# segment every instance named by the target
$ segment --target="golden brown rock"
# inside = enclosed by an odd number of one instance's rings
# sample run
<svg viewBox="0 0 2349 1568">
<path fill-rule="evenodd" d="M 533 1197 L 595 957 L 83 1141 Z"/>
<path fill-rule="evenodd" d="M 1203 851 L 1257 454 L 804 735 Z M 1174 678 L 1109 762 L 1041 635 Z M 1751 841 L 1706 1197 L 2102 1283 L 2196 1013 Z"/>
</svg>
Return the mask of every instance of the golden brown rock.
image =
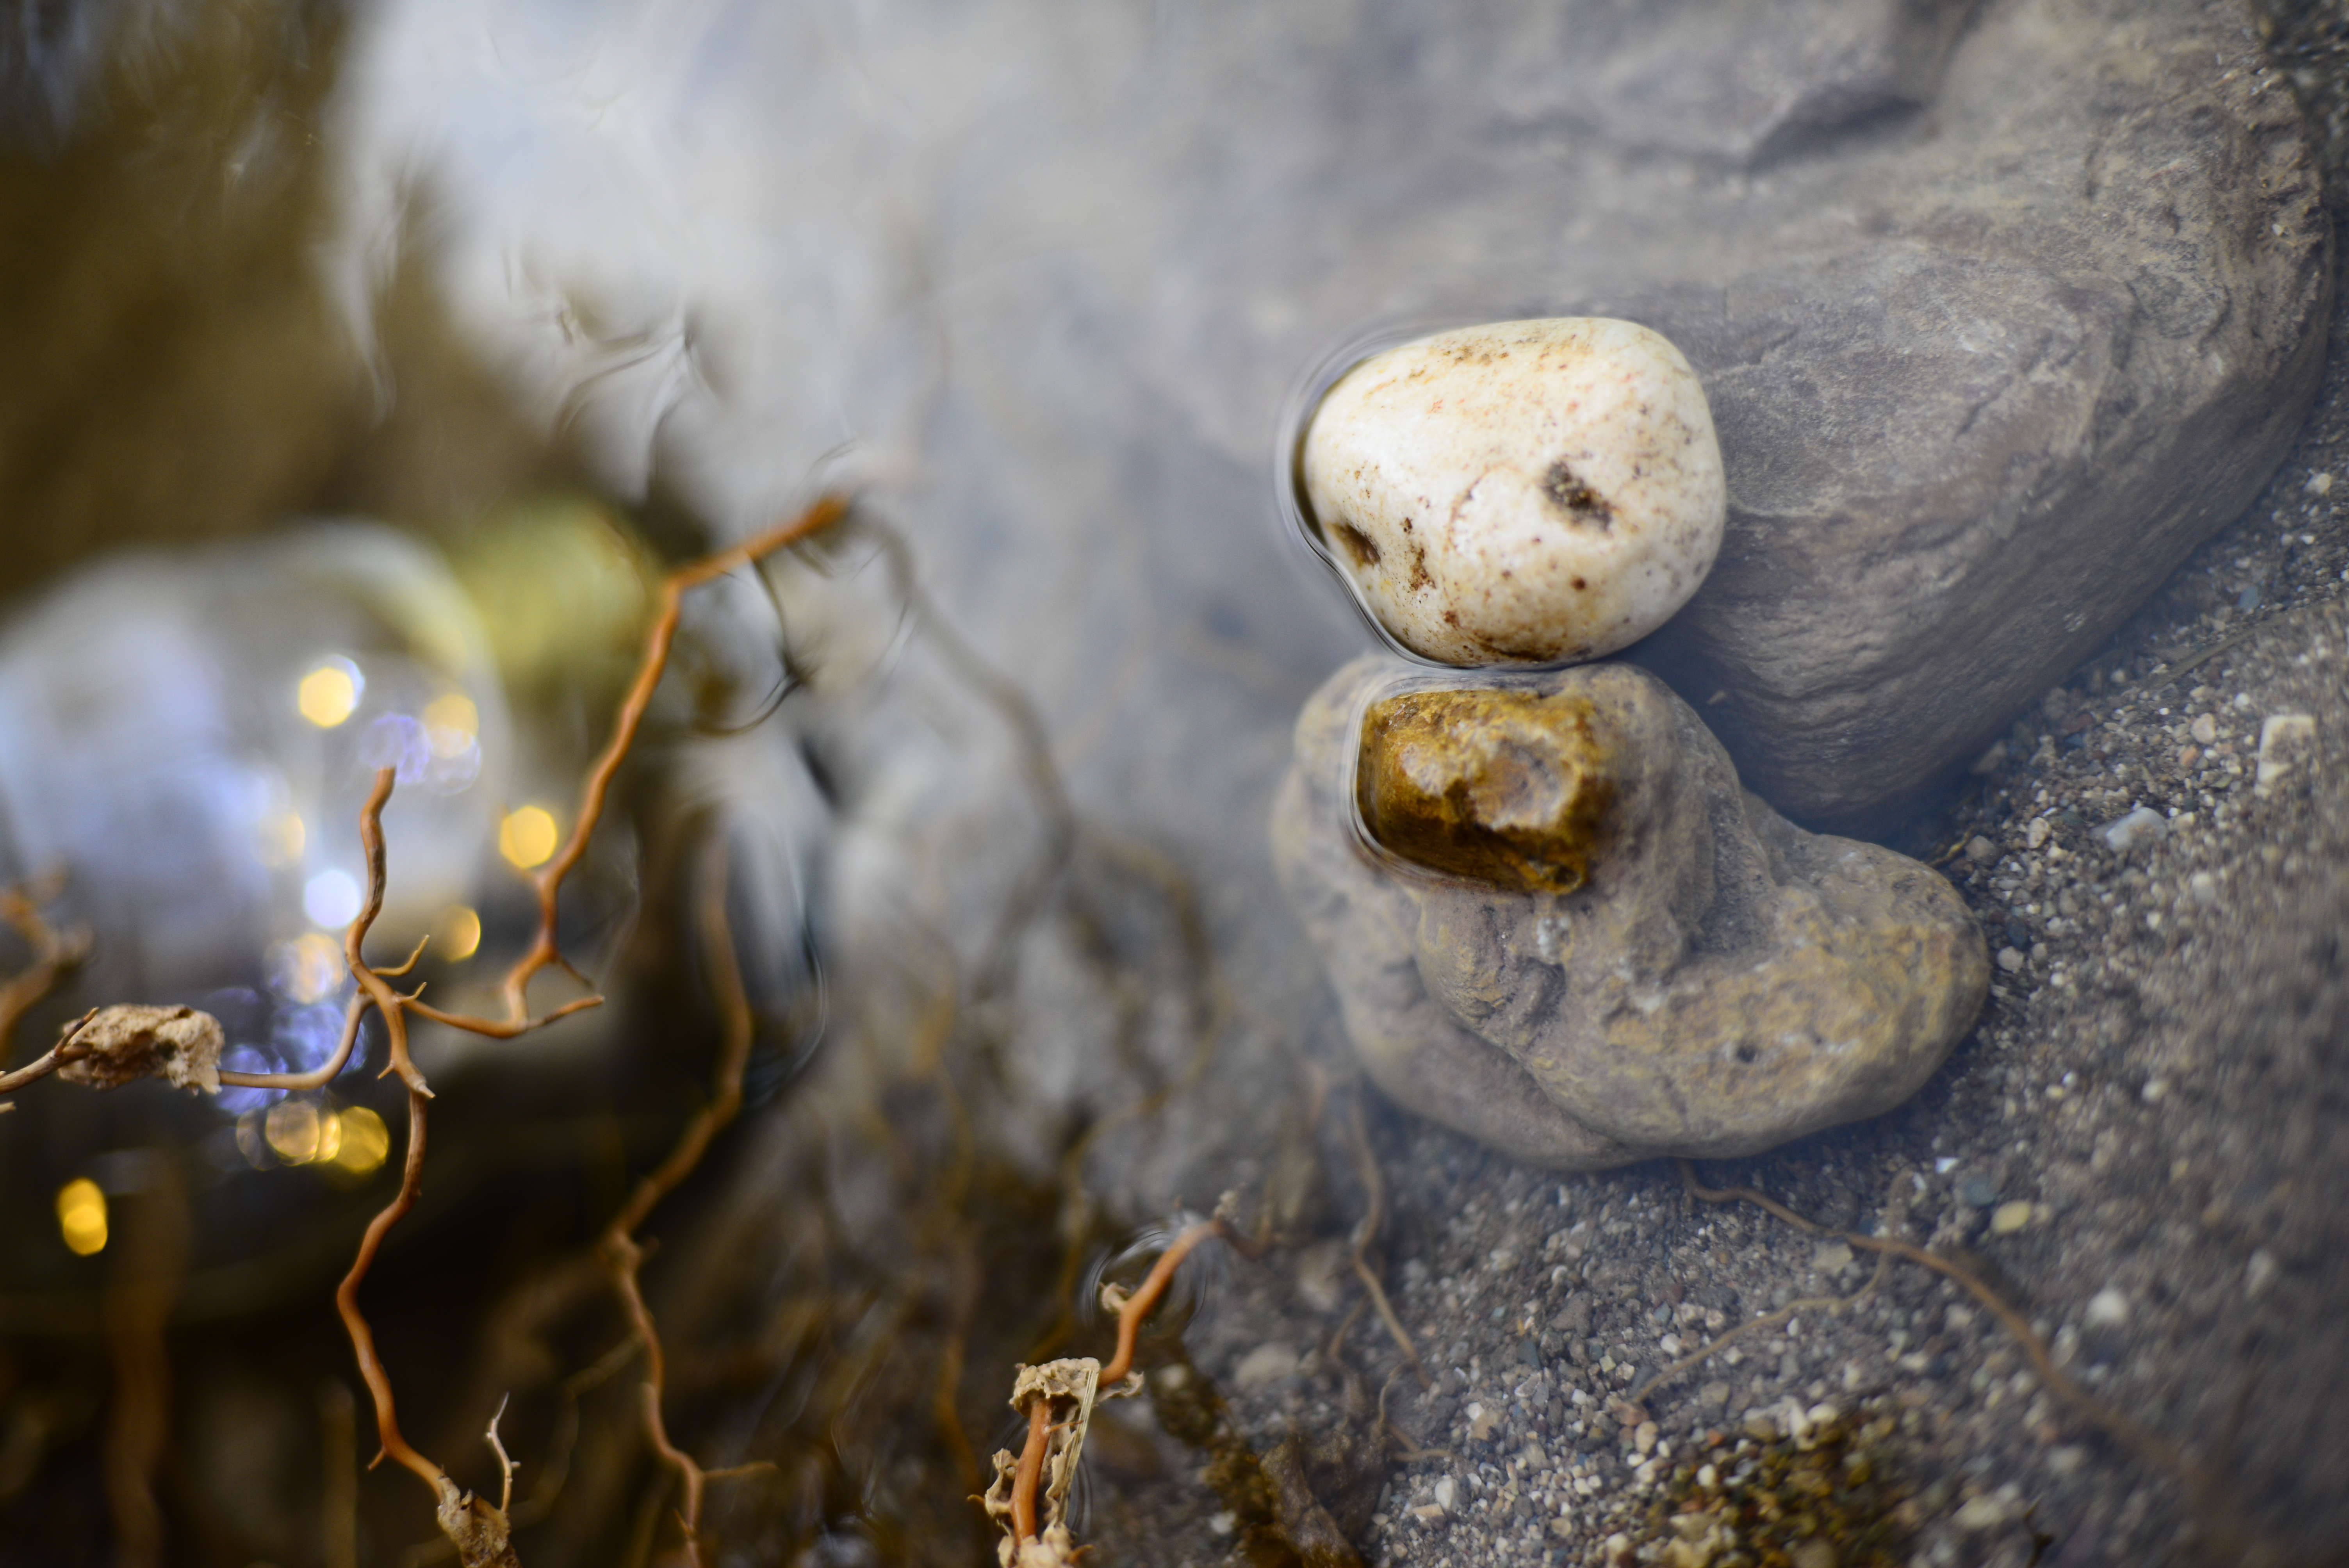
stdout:
<svg viewBox="0 0 2349 1568">
<path fill-rule="evenodd" d="M 1524 882 L 1405 874 L 1364 848 L 1350 819 L 1349 769 L 1357 721 L 1413 675 L 1397 660 L 1370 656 L 1344 668 L 1309 701 L 1298 727 L 1297 761 L 1277 801 L 1272 838 L 1278 871 L 1320 951 L 1350 1037 L 1371 1076 L 1399 1103 L 1524 1160 L 1564 1169 L 1599 1169 L 1665 1154 L 1729 1158 L 1889 1109 L 1920 1088 L 1974 1020 L 1988 987 L 1988 953 L 1974 918 L 1946 881 L 1925 866 L 1876 845 L 1803 832 L 1741 788 L 1725 752 L 1693 712 L 1644 669 L 1606 663 L 1528 677 L 1462 676 L 1463 691 L 1520 698 L 1493 709 L 1463 698 L 1433 711 L 1549 720 L 1556 732 L 1540 746 L 1517 741 L 1526 758 L 1595 751 L 1610 798 L 1582 838 L 1582 881 L 1566 894 Z M 1553 763 L 1496 763 L 1507 728 L 1489 719 L 1426 728 L 1422 745 L 1465 744 L 1450 766 L 1462 799 L 1474 808 L 1480 779 L 1495 801 L 1514 798 L 1490 780 L 1515 767 L 1537 773 Z M 1443 763 L 1411 763 L 1430 782 L 1446 779 Z"/>
<path fill-rule="evenodd" d="M 1589 703 L 1574 696 L 1516 689 L 1441 689 L 1406 692 L 1375 701 L 1364 716 L 1357 768 L 1357 796 L 1363 826 L 1380 847 L 1428 869 L 1529 892 L 1571 893 L 1586 881 L 1589 848 L 1613 791 Z"/>
</svg>

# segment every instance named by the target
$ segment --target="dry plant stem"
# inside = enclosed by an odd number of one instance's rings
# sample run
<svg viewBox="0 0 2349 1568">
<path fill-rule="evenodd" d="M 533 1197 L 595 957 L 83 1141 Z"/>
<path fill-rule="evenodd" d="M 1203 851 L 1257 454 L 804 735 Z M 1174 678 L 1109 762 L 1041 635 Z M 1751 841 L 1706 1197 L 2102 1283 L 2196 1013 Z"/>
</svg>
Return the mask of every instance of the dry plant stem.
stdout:
<svg viewBox="0 0 2349 1568">
<path fill-rule="evenodd" d="M 678 1515 L 689 1563 L 700 1564 L 700 1514 L 709 1474 L 668 1437 L 661 1408 L 666 1359 L 657 1329 L 641 1292 L 640 1274 L 645 1253 L 634 1235 L 657 1204 L 698 1167 L 714 1138 L 740 1111 L 742 1078 L 753 1041 L 754 1026 L 724 904 L 728 889 L 722 841 L 715 846 L 699 912 L 702 934 L 723 1030 L 713 1099 L 692 1118 L 667 1159 L 638 1183 L 632 1196 L 606 1229 L 600 1244 L 628 1320 L 646 1357 L 643 1424 L 647 1439 L 662 1460 L 678 1473 L 685 1495 Z"/>
<path fill-rule="evenodd" d="M 1412 1339 L 1396 1315 L 1377 1274 L 1368 1264 L 1366 1253 L 1383 1224 L 1383 1184 L 1374 1150 L 1371 1147 L 1363 1117 L 1361 1091 L 1358 1088 L 1350 1098 L 1349 1134 L 1363 1182 L 1369 1192 L 1370 1209 L 1358 1229 L 1350 1255 L 1353 1270 L 1363 1284 L 1384 1326 L 1411 1366 L 1423 1389 L 1431 1388 L 1433 1383 Z"/>
<path fill-rule="evenodd" d="M 1051 1427 L 1050 1400 L 1040 1397 L 1030 1408 L 1029 1431 L 1016 1470 L 1012 1501 L 1015 1539 L 1024 1542 L 1038 1536 L 1037 1501 Z"/>
<path fill-rule="evenodd" d="M 0 986 L 0 1067 L 13 1055 L 15 1030 L 25 1015 L 54 991 L 58 983 L 87 958 L 92 939 L 87 928 L 75 927 L 60 933 L 41 914 L 41 905 L 57 897 L 63 888 L 63 876 L 52 872 L 22 887 L 0 891 L 0 919 L 17 932 L 32 951 L 32 963 Z"/>
<path fill-rule="evenodd" d="M 623 702 L 613 735 L 587 775 L 574 830 L 563 848 L 531 877 L 540 913 L 539 931 L 532 946 L 512 968 L 502 985 L 510 1024 L 528 1026 L 527 986 L 538 972 L 557 965 L 586 983 L 562 956 L 556 944 L 556 900 L 562 882 L 576 867 L 603 810 L 613 778 L 630 749 L 666 667 L 679 621 L 682 598 L 686 591 L 806 539 L 843 519 L 850 509 L 846 498 L 827 494 L 790 521 L 728 549 L 675 569 L 662 583 L 660 611 L 650 627 L 635 681 Z"/>
<path fill-rule="evenodd" d="M 1141 1326 L 1165 1293 L 1181 1264 L 1200 1243 L 1211 1238 L 1220 1238 L 1237 1246 L 1247 1241 L 1218 1217 L 1193 1225 L 1181 1233 L 1160 1256 L 1137 1290 L 1118 1309 L 1117 1349 L 1113 1359 L 1101 1369 L 1098 1384 L 1106 1387 L 1123 1379 L 1131 1369 Z"/>
<path fill-rule="evenodd" d="M 1854 1248 L 1887 1254 L 1918 1264 L 1958 1284 L 1991 1312 L 2024 1351 L 2043 1384 L 2084 1418 L 2183 1485 L 2199 1500 L 2210 1495 L 2209 1477 L 2198 1463 L 2170 1443 L 2095 1398 L 2055 1366 L 2048 1349 L 2024 1319 L 1974 1273 L 1949 1258 L 1908 1243 L 1857 1233 L 1831 1231 L 1751 1188 L 1710 1189 L 1702 1183 L 1691 1161 L 1678 1161 L 1683 1182 L 1692 1195 L 1713 1204 L 1748 1202 L 1804 1232 L 1834 1236 Z"/>
<path fill-rule="evenodd" d="M 409 1088 L 409 1132 L 399 1191 L 370 1222 L 353 1264 L 336 1293 L 336 1305 L 376 1410 L 381 1458 L 389 1457 L 436 1489 L 446 1472 L 409 1446 L 399 1432 L 393 1390 L 375 1347 L 371 1327 L 357 1305 L 357 1295 L 388 1231 L 410 1211 L 420 1192 L 426 1128 L 427 1092 L 412 1086 Z"/>
<path fill-rule="evenodd" d="M 1165 1248 L 1135 1292 L 1118 1305 L 1117 1349 L 1113 1358 L 1096 1374 L 1095 1387 L 1106 1388 L 1123 1380 L 1131 1370 L 1141 1326 L 1163 1298 L 1183 1262 L 1205 1241 L 1218 1237 L 1247 1255 L 1260 1255 L 1266 1246 L 1249 1241 L 1219 1217 L 1187 1227 Z M 1050 1434 L 1050 1400 L 1039 1398 L 1030 1408 L 1029 1432 L 1015 1472 L 1012 1500 L 1015 1540 L 1025 1541 L 1036 1537 L 1036 1499 Z"/>
<path fill-rule="evenodd" d="M 13 1092 L 88 1054 L 88 1048 L 77 1046 L 76 1036 L 80 1026 L 95 1016 L 95 1008 L 65 1031 L 57 1043 L 41 1057 L 16 1070 L 0 1074 L 0 1093 Z"/>
<path fill-rule="evenodd" d="M 1779 1327 L 1804 1312 L 1840 1312 L 1852 1307 L 1879 1289 L 1889 1269 L 1891 1253 L 1879 1253 L 1878 1267 L 1868 1282 L 1848 1296 L 1822 1296 L 1799 1299 L 1726 1331 L 1694 1352 L 1656 1370 L 1622 1399 L 1632 1409 L 1642 1408 L 1648 1396 L 1655 1389 L 1705 1361 L 1741 1338 Z"/>
</svg>

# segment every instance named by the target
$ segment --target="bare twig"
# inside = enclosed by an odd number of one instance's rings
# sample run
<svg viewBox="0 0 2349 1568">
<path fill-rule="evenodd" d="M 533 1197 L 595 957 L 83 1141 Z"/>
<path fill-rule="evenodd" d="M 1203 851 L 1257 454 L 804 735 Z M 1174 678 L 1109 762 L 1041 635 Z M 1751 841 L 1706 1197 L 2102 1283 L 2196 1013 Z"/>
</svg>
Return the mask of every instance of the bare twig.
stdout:
<svg viewBox="0 0 2349 1568">
<path fill-rule="evenodd" d="M 2210 1477 L 2201 1466 L 2178 1448 L 2088 1394 L 2055 1365 L 2049 1349 L 2026 1321 L 1977 1274 L 1953 1260 L 1905 1242 L 1862 1233 L 1833 1231 L 1812 1221 L 1752 1188 L 1710 1189 L 1702 1183 L 1691 1161 L 1678 1161 L 1685 1188 L 1694 1196 L 1709 1203 L 1750 1202 L 1803 1232 L 1835 1236 L 1851 1247 L 1910 1261 L 1952 1281 L 1982 1303 L 2020 1345 L 2044 1385 L 2080 1416 L 2188 1489 L 2199 1500 L 2207 1501 L 2212 1494 Z"/>
<path fill-rule="evenodd" d="M 1384 1213 L 1383 1182 L 1374 1150 L 1370 1144 L 1362 1109 L 1362 1095 L 1359 1088 L 1350 1098 L 1348 1131 L 1361 1179 L 1369 1192 L 1369 1211 L 1357 1228 L 1350 1254 L 1353 1270 L 1365 1287 L 1384 1326 L 1407 1360 L 1423 1390 L 1432 1387 L 1432 1379 L 1412 1339 L 1393 1310 L 1376 1272 L 1368 1265 L 1367 1252 L 1382 1227 Z"/>
<path fill-rule="evenodd" d="M 588 983 L 562 955 L 556 942 L 556 900 L 564 879 L 577 866 L 603 810 L 613 778 L 630 749 L 665 669 L 679 621 L 684 593 L 811 537 L 843 519 L 851 504 L 844 497 L 827 494 L 794 518 L 732 547 L 675 569 L 662 583 L 660 610 L 649 630 L 635 681 L 623 702 L 613 734 L 586 777 L 577 817 L 569 840 L 531 877 L 540 913 L 539 929 L 531 948 L 512 965 L 502 985 L 510 1026 L 517 1033 L 531 1026 L 526 992 L 531 980 L 544 968 L 557 965 L 584 984 Z M 469 1022 L 459 1026 L 489 1034 Z"/>
<path fill-rule="evenodd" d="M 92 939 L 87 928 L 72 927 L 61 932 L 50 924 L 42 913 L 42 906 L 57 898 L 65 885 L 62 872 L 50 872 L 20 887 L 0 890 L 0 920 L 15 930 L 32 952 L 29 966 L 0 985 L 0 1067 L 5 1067 L 13 1053 L 15 1030 L 26 1014 L 47 997 L 63 979 L 86 961 Z"/>
<path fill-rule="evenodd" d="M 715 843 L 699 912 L 702 938 L 723 1031 L 712 1099 L 691 1119 L 667 1159 L 642 1180 L 599 1242 L 625 1311 L 645 1354 L 644 1429 L 650 1446 L 678 1475 L 685 1496 L 678 1512 L 688 1563 L 700 1564 L 700 1514 L 707 1482 L 719 1472 L 707 1472 L 668 1437 L 661 1408 L 666 1360 L 657 1330 L 642 1294 L 640 1274 L 646 1253 L 634 1234 L 658 1204 L 698 1167 L 714 1138 L 740 1110 L 742 1079 L 753 1041 L 754 1025 L 725 907 L 728 888 L 723 841 Z M 723 1473 L 749 1473 L 767 1467 L 751 1466 Z"/>
<path fill-rule="evenodd" d="M 1777 1328 L 1804 1312 L 1840 1312 L 1850 1309 L 1879 1289 L 1889 1269 L 1891 1253 L 1879 1253 L 1878 1266 L 1869 1280 L 1848 1296 L 1829 1295 L 1799 1299 L 1726 1331 L 1695 1351 L 1653 1372 L 1623 1398 L 1628 1409 L 1640 1410 L 1653 1389 L 1701 1364 L 1743 1337 Z"/>
<path fill-rule="evenodd" d="M 1107 1398 L 1138 1390 L 1141 1380 L 1132 1373 L 1140 1328 L 1163 1299 L 1185 1260 L 1204 1242 L 1219 1238 L 1248 1256 L 1260 1256 L 1268 1245 L 1268 1238 L 1245 1236 L 1219 1212 L 1215 1218 L 1188 1226 L 1168 1244 L 1138 1287 L 1129 1295 L 1113 1284 L 1102 1286 L 1102 1302 L 1117 1315 L 1117 1348 L 1111 1362 L 1096 1369 L 1090 1360 L 1054 1363 L 1045 1368 L 1022 1368 L 1021 1386 L 1014 1397 L 1027 1396 L 1028 1433 L 1012 1471 L 1009 1496 L 1009 1528 L 1015 1548 L 1040 1538 L 1040 1493 L 1054 1435 L 1072 1429 L 1051 1419 L 1056 1398 L 1049 1387 L 1051 1378 L 1034 1376 L 1066 1367 L 1083 1392 L 1071 1420 L 1081 1420 L 1096 1389 Z M 999 1500 L 990 1495 L 989 1508 L 1000 1507 Z M 1081 1428 L 1072 1442 L 1081 1441 Z"/>
<path fill-rule="evenodd" d="M 500 1438 L 498 1428 L 511 1396 L 501 1399 L 498 1408 L 492 1415 L 486 1429 L 485 1439 L 498 1460 L 502 1477 L 500 1512 L 505 1513 L 511 1511 L 513 1478 L 516 1467 Z"/>
</svg>

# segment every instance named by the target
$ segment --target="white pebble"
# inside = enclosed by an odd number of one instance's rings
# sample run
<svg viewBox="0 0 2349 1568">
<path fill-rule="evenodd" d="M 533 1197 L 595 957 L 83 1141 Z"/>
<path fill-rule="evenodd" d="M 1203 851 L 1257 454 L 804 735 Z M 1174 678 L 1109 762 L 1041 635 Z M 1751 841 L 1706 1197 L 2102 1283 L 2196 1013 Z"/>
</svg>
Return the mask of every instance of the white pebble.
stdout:
<svg viewBox="0 0 2349 1568">
<path fill-rule="evenodd" d="M 2129 1315 L 2129 1306 L 2126 1296 L 2116 1288 L 2107 1286 L 2090 1299 L 2084 1312 L 2084 1319 L 2091 1327 L 2116 1327 L 2125 1324 Z"/>
<path fill-rule="evenodd" d="M 2127 851 L 2138 842 L 2157 841 L 2167 836 L 2168 825 L 2162 817 L 2149 808 L 2140 806 L 2118 819 L 2097 829 L 2096 832 L 2115 851 Z"/>
<path fill-rule="evenodd" d="M 1254 1392 L 1297 1373 L 1299 1364 L 1299 1354 L 1288 1345 L 1274 1342 L 1259 1346 L 1244 1357 L 1233 1373 L 1232 1383 L 1241 1392 Z"/>
<path fill-rule="evenodd" d="M 1687 601 L 1713 563 L 1726 515 L 1726 490 L 1713 422 L 1697 377 L 1670 341 L 1632 323 L 1598 318 L 1556 318 L 1483 325 L 1434 335 L 1381 353 L 1355 366 L 1325 394 L 1306 434 L 1300 463 L 1304 499 L 1334 561 L 1380 624 L 1405 648 L 1437 662 L 1464 665 L 1575 662 L 1610 654 L 1655 630 Z"/>
<path fill-rule="evenodd" d="M 2316 728 L 2314 717 L 2304 713 L 2271 714 L 2263 718 L 2257 753 L 2255 787 L 2263 792 L 2313 748 Z"/>
</svg>

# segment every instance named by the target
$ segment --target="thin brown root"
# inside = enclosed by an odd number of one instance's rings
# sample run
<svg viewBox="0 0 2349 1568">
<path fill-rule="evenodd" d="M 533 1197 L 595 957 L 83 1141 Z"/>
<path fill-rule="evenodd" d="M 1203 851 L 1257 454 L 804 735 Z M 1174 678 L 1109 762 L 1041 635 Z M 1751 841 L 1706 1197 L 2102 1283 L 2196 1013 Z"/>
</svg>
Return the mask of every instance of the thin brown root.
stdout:
<svg viewBox="0 0 2349 1568">
<path fill-rule="evenodd" d="M 1122 1381 L 1131 1370 L 1140 1328 L 1164 1295 L 1181 1264 L 1200 1243 L 1217 1236 L 1239 1247 L 1247 1240 L 1224 1220 L 1218 1217 L 1187 1227 L 1161 1254 L 1140 1286 L 1130 1295 L 1111 1299 L 1114 1287 L 1104 1288 L 1104 1303 L 1112 1305 L 1118 1319 L 1117 1349 L 1112 1361 L 1102 1368 L 1098 1380 L 1105 1387 Z"/>
<path fill-rule="evenodd" d="M 2043 1384 L 2075 1412 L 2203 1501 L 2211 1496 L 2212 1480 L 2200 1465 L 2178 1448 L 2088 1394 L 2055 1365 L 2050 1350 L 2026 1321 L 1976 1274 L 1952 1259 L 1905 1242 L 1824 1227 L 1752 1188 L 1710 1189 L 1702 1183 L 1691 1161 L 1677 1161 L 1686 1190 L 1707 1203 L 1749 1202 L 1806 1233 L 1834 1236 L 1852 1247 L 1909 1261 L 1953 1281 L 1980 1302 L 2020 1345 Z"/>
<path fill-rule="evenodd" d="M 1396 1449 L 1404 1462 L 1414 1462 L 1423 1459 L 1454 1457 L 1451 1449 L 1437 1448 L 1424 1448 L 1389 1418 L 1386 1409 L 1387 1402 L 1394 1379 L 1402 1375 L 1403 1368 L 1397 1367 L 1381 1385 L 1377 1406 L 1377 1428 Z"/>
<path fill-rule="evenodd" d="M 1369 1211 L 1356 1230 L 1351 1258 L 1353 1270 L 1365 1287 L 1383 1326 L 1410 1365 L 1423 1389 L 1432 1388 L 1433 1381 L 1412 1339 L 1393 1310 L 1381 1284 L 1367 1261 L 1368 1250 L 1383 1226 L 1385 1202 L 1381 1171 L 1369 1140 L 1360 1088 L 1350 1099 L 1348 1122 L 1349 1140 L 1355 1156 L 1359 1174 L 1369 1194 Z"/>
<path fill-rule="evenodd" d="M 517 960 L 501 984 L 510 1026 L 517 1031 L 533 1026 L 527 997 L 528 984 L 543 970 L 556 965 L 577 976 L 556 944 L 556 903 L 563 882 L 581 861 L 619 767 L 628 754 L 665 670 L 679 624 L 684 593 L 691 589 L 810 538 L 846 517 L 850 504 L 844 497 L 826 494 L 792 519 L 737 545 L 675 569 L 662 583 L 659 611 L 647 635 L 636 678 L 623 701 L 613 733 L 587 775 L 572 832 L 566 841 L 530 879 L 540 911 L 539 927 L 532 946 Z M 472 1021 L 458 1026 L 488 1034 Z M 559 1012 L 591 1002 L 581 998 Z"/>
<path fill-rule="evenodd" d="M 755 1029 L 725 908 L 728 885 L 722 841 L 713 846 L 709 875 L 699 910 L 701 931 L 723 1028 L 712 1099 L 691 1119 L 667 1158 L 639 1182 L 632 1196 L 607 1227 L 600 1244 L 622 1305 L 647 1361 L 642 1390 L 645 1436 L 657 1455 L 677 1473 L 684 1496 L 677 1514 L 688 1562 L 698 1567 L 702 1563 L 700 1518 L 709 1473 L 668 1438 L 661 1408 L 665 1379 L 665 1355 L 657 1327 L 643 1295 L 640 1276 L 647 1252 L 634 1234 L 658 1203 L 698 1167 L 716 1136 L 739 1113 L 742 1085 Z M 757 1466 L 737 1467 L 728 1474 L 759 1473 Z"/>
<path fill-rule="evenodd" d="M 1744 1336 L 1777 1327 L 1806 1312 L 1842 1313 L 1878 1291 L 1889 1272 L 1891 1254 L 1880 1252 L 1877 1266 L 1869 1280 L 1847 1296 L 1817 1296 L 1790 1302 L 1780 1308 L 1730 1329 L 1694 1352 L 1654 1372 L 1624 1398 L 1630 1408 L 1641 1411 L 1651 1391 L 1705 1361 Z"/>
<path fill-rule="evenodd" d="M 1038 1536 L 1037 1501 L 1051 1427 L 1051 1400 L 1039 1397 L 1030 1407 L 1028 1433 L 1018 1461 L 1012 1495 L 1014 1542 L 1025 1542 Z"/>
<path fill-rule="evenodd" d="M 0 920 L 15 930 L 31 950 L 31 963 L 0 986 L 0 1068 L 4 1068 L 13 1054 L 15 1031 L 26 1014 L 51 995 L 62 981 L 86 961 L 92 944 L 88 929 L 76 926 L 60 932 L 42 914 L 42 906 L 59 896 L 65 882 L 63 872 L 52 871 L 15 888 L 0 890 Z"/>
</svg>

